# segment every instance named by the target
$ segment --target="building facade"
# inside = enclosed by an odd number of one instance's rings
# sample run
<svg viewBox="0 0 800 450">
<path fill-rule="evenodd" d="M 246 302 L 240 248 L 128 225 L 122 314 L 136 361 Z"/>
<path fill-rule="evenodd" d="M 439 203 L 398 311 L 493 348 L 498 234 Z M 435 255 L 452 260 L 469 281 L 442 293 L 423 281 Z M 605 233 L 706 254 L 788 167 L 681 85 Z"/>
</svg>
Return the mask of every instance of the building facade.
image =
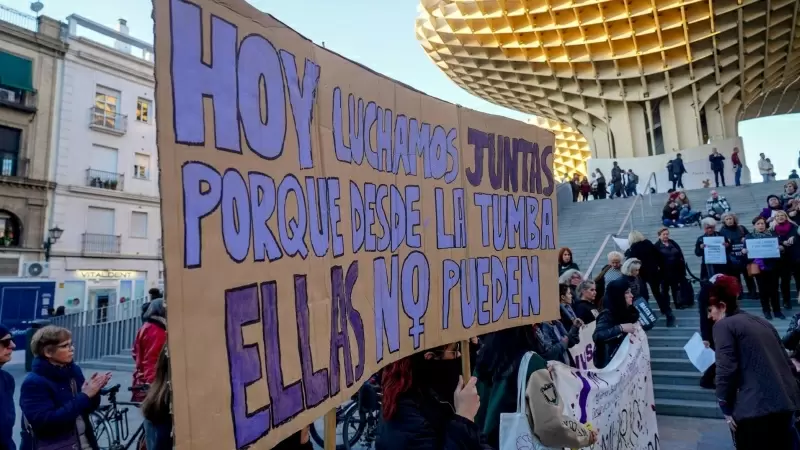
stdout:
<svg viewBox="0 0 800 450">
<path fill-rule="evenodd" d="M 759 117 L 800 111 L 800 53 L 793 50 L 798 47 L 798 1 L 749 0 L 654 0 L 650 1 L 610 0 L 515 2 L 473 0 L 421 0 L 416 26 L 417 38 L 434 63 L 462 88 L 493 103 L 561 123 L 551 128 L 556 132 L 565 127 L 583 134 L 594 158 L 640 158 L 685 151 L 738 137 L 738 121 Z M 568 147 L 555 153 L 574 154 Z"/>
<path fill-rule="evenodd" d="M 48 181 L 49 157 L 51 152 L 52 116 L 55 109 L 55 94 L 57 71 L 67 47 L 60 37 L 60 23 L 48 17 L 33 17 L 4 7 L 0 22 L 0 277 L 16 277 L 22 274 L 27 265 L 44 259 L 44 232 L 49 198 L 55 183 Z"/>
<path fill-rule="evenodd" d="M 55 149 L 52 153 L 53 179 L 56 184 L 48 226 L 63 229 L 63 234 L 52 246 L 50 274 L 58 283 L 55 296 L 55 305 L 65 305 L 67 312 L 106 306 L 144 297 L 148 289 L 159 285 L 162 277 L 161 240 L 155 121 L 153 48 L 148 44 L 129 36 L 126 22 L 121 19 L 116 30 L 76 15 L 67 18 L 65 37 L 69 45 L 58 86 L 59 109 L 56 116 Z M 88 29 L 94 39 L 83 37 Z"/>
</svg>

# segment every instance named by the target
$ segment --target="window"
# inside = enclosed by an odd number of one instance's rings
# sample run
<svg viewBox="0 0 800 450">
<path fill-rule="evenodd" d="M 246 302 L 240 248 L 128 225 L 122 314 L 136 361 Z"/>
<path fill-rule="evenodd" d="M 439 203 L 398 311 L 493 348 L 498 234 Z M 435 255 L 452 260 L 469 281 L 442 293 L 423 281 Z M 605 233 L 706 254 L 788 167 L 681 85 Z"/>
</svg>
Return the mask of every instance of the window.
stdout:
<svg viewBox="0 0 800 450">
<path fill-rule="evenodd" d="M 130 236 L 134 238 L 147 238 L 148 216 L 146 212 L 142 212 L 134 211 L 131 217 L 131 229 Z"/>
<path fill-rule="evenodd" d="M 134 174 L 134 178 L 143 179 L 149 179 L 149 170 L 150 156 L 146 154 L 136 153 L 135 156 Z"/>
<path fill-rule="evenodd" d="M 26 94 L 35 92 L 32 83 L 32 68 L 33 64 L 32 60 L 0 51 L 0 103 L 23 105 Z"/>
<path fill-rule="evenodd" d="M 20 245 L 20 238 L 21 224 L 19 219 L 13 214 L 4 210 L 0 210 L 0 246 L 7 247 L 16 247 Z"/>
<path fill-rule="evenodd" d="M 151 101 L 143 98 L 137 98 L 136 120 L 140 122 L 149 123 L 150 119 Z"/>
<path fill-rule="evenodd" d="M 19 154 L 21 138 L 21 130 L 4 126 L 0 126 L 0 176 L 19 176 L 23 175 L 20 165 L 21 161 Z"/>
<path fill-rule="evenodd" d="M 98 85 L 96 89 L 95 102 L 93 113 L 92 124 L 98 126 L 114 129 L 117 129 L 119 124 L 118 122 L 120 92 L 115 90 L 103 87 Z"/>
<path fill-rule="evenodd" d="M 87 233 L 92 234 L 107 235 L 109 236 L 114 234 L 115 224 L 115 212 L 113 209 L 94 207 L 89 207 L 87 217 Z"/>
</svg>

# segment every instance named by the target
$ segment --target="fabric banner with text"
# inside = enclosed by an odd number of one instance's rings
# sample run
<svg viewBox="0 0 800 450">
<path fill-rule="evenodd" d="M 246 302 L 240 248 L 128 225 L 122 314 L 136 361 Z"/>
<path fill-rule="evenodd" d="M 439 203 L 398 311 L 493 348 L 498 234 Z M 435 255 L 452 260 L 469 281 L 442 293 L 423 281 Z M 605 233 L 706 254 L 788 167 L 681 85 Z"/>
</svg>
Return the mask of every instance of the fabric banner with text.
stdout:
<svg viewBox="0 0 800 450">
<path fill-rule="evenodd" d="M 595 370 L 594 359 L 595 346 L 592 338 L 596 328 L 596 321 L 582 326 L 579 333 L 579 343 L 569 349 L 577 367 L 584 370 Z"/>
<path fill-rule="evenodd" d="M 349 399 L 370 376 L 389 363 L 424 350 L 498 330 L 558 318 L 558 293 L 557 280 L 557 209 L 553 168 L 554 134 L 512 119 L 480 113 L 434 98 L 374 72 L 312 42 L 242 0 L 154 0 L 156 95 L 161 204 L 176 445 L 178 449 L 268 449 Z"/>
<path fill-rule="evenodd" d="M 565 413 L 569 414 L 582 423 L 588 424 L 599 433 L 598 441 L 589 449 L 596 450 L 656 450 L 660 448 L 650 365 L 650 354 L 646 333 L 638 327 L 636 333 L 629 335 L 607 366 L 602 369 L 575 369 L 560 363 L 553 363 L 555 383 L 558 391 L 565 404 Z"/>
</svg>

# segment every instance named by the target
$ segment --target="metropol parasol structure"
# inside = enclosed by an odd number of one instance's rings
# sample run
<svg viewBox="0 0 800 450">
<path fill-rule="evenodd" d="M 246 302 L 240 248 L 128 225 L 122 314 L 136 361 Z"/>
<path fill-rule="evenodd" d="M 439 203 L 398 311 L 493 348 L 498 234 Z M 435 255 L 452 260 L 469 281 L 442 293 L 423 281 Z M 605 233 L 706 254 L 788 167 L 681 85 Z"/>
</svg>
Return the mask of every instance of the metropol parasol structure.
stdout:
<svg viewBox="0 0 800 450">
<path fill-rule="evenodd" d="M 800 0 L 420 0 L 416 25 L 416 37 L 432 61 L 457 84 L 472 94 L 499 105 L 537 116 L 531 121 L 556 133 L 555 169 L 559 177 L 576 172 L 586 174 L 586 159 L 643 157 L 692 149 L 713 140 L 736 137 L 739 120 L 796 112 L 800 103 L 800 40 L 797 35 Z"/>
</svg>

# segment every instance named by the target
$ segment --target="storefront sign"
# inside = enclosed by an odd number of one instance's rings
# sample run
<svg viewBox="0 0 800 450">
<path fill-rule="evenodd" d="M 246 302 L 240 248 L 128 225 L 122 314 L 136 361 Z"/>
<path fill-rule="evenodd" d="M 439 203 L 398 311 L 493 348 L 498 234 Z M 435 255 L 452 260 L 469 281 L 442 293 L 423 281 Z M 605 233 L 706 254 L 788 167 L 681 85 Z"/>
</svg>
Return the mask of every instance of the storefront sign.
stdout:
<svg viewBox="0 0 800 450">
<path fill-rule="evenodd" d="M 125 271 L 103 270 L 77 270 L 75 275 L 79 278 L 90 279 L 133 279 L 137 277 L 137 271 Z"/>
</svg>

